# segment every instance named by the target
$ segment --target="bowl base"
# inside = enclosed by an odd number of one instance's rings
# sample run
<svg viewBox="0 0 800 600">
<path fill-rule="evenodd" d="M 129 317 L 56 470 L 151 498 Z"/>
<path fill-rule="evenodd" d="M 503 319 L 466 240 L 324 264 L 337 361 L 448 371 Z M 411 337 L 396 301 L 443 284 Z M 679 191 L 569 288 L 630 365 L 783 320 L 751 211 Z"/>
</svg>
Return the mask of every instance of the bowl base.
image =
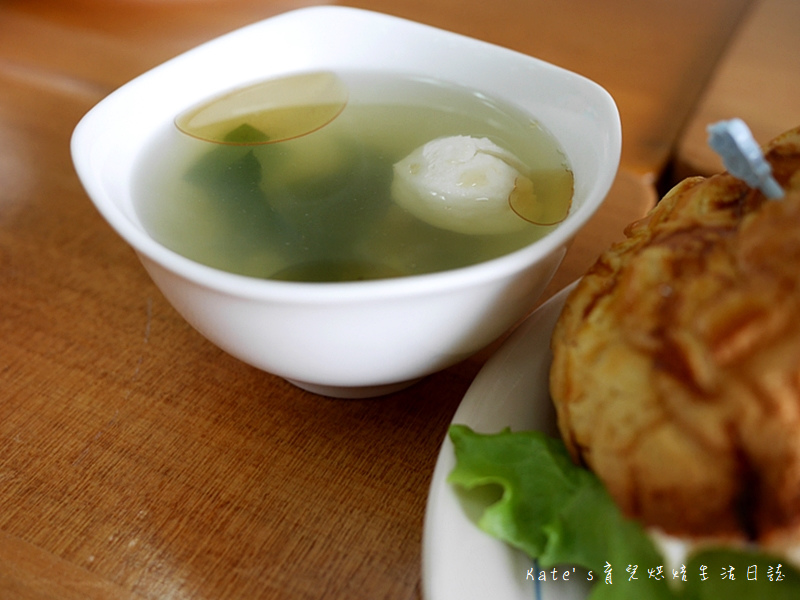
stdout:
<svg viewBox="0 0 800 600">
<path fill-rule="evenodd" d="M 290 379 L 285 380 L 302 389 L 312 393 L 333 398 L 344 399 L 363 399 L 382 396 L 402 390 L 416 383 L 423 378 L 419 378 L 395 383 L 370 386 L 340 386 L 317 384 Z"/>
</svg>

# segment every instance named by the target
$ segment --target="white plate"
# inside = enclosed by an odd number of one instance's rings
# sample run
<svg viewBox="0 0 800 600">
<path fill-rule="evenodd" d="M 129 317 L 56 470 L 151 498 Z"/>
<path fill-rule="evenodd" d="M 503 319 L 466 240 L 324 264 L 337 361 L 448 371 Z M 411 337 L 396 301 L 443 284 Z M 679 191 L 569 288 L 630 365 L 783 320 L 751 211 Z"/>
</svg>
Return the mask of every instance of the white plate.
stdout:
<svg viewBox="0 0 800 600">
<path fill-rule="evenodd" d="M 539 568 L 525 555 L 480 530 L 470 518 L 470 500 L 446 481 L 456 463 L 452 443 L 447 436 L 442 446 L 434 472 L 428 499 L 423 536 L 422 563 L 423 597 L 427 600 L 532 600 L 562 600 L 585 598 L 589 588 L 582 576 L 574 575 L 573 581 L 553 581 L 548 571 L 546 583 L 538 581 Z M 555 417 L 548 391 L 548 377 L 551 360 L 550 336 L 571 287 L 559 293 L 534 312 L 509 338 L 483 367 L 468 390 L 451 423 L 468 425 L 477 432 L 494 433 L 508 427 L 514 430 L 538 429 L 557 436 Z M 527 575 L 532 568 L 536 578 Z"/>
</svg>

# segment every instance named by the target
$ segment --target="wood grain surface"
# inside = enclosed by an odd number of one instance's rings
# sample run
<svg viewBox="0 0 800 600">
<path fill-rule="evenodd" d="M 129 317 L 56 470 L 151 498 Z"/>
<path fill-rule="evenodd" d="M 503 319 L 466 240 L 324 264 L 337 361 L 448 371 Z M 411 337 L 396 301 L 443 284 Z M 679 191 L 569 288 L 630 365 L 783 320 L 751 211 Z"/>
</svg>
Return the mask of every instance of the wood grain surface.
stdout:
<svg viewBox="0 0 800 600">
<path fill-rule="evenodd" d="M 724 119 L 741 118 L 746 122 L 757 140 L 763 144 L 786 131 L 800 125 L 800 37 L 796 34 L 800 19 L 800 2 L 793 0 L 758 0 L 747 14 L 719 63 L 692 114 L 685 132 L 681 137 L 676 158 L 676 177 L 680 178 L 694 174 L 709 175 L 723 170 L 722 162 L 707 144 L 707 125 Z"/>
<path fill-rule="evenodd" d="M 273 598 L 419 599 L 422 525 L 430 477 L 449 421 L 471 381 L 495 346 L 402 392 L 379 399 L 342 401 L 312 395 L 233 359 L 203 339 L 175 313 L 148 278 L 131 249 L 106 225 L 83 192 L 70 162 L 69 136 L 82 114 L 113 89 L 171 56 L 241 25 L 311 3 L 270 0 L 8 0 L 0 4 L 0 598 L 28 600 L 102 598 L 192 599 Z M 687 122 L 748 7 L 747 0 L 570 0 L 554 3 L 543 0 L 373 0 L 353 4 L 453 30 L 549 60 L 595 79 L 613 94 L 621 110 L 625 145 L 620 173 L 604 207 L 576 240 L 546 295 L 576 279 L 629 222 L 643 215 L 657 199 L 653 184 L 668 165 Z"/>
</svg>

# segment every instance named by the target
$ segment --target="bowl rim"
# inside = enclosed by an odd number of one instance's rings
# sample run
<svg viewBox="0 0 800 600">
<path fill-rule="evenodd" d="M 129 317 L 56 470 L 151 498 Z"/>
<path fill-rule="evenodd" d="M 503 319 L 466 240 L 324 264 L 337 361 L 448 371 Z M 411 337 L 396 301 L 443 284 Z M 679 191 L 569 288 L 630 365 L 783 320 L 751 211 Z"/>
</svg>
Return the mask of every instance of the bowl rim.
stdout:
<svg viewBox="0 0 800 600">
<path fill-rule="evenodd" d="M 172 58 L 124 84 L 95 105 L 78 123 L 71 138 L 71 153 L 76 170 L 95 207 L 112 227 L 140 256 L 197 285 L 239 298 L 282 300 L 311 304 L 407 297 L 486 284 L 522 270 L 567 245 L 603 203 L 618 171 L 621 152 L 621 129 L 618 109 L 611 95 L 602 87 L 581 75 L 528 55 L 474 38 L 414 21 L 373 11 L 342 6 L 312 6 L 288 11 L 245 26 L 213 39 Z M 201 52 L 206 52 L 247 31 L 257 29 L 267 23 L 293 19 L 332 19 L 369 19 L 389 25 L 400 25 L 443 38 L 452 43 L 470 44 L 477 48 L 486 48 L 537 63 L 541 68 L 554 69 L 592 88 L 611 119 L 606 144 L 609 168 L 592 187 L 593 191 L 582 205 L 551 231 L 522 248 L 492 259 L 450 270 L 375 280 L 335 282 L 303 282 L 263 279 L 237 274 L 199 263 L 168 248 L 155 240 L 133 223 L 120 207 L 101 190 L 94 179 L 91 147 L 94 122 L 136 87 L 142 86 L 148 79 Z"/>
</svg>

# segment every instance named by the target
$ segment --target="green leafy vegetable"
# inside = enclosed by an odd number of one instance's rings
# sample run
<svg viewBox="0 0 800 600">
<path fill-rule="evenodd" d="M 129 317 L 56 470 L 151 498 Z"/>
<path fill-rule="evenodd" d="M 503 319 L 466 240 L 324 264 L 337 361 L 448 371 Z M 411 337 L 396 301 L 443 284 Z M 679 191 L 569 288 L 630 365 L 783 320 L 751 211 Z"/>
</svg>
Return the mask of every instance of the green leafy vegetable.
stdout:
<svg viewBox="0 0 800 600">
<path fill-rule="evenodd" d="M 244 122 L 224 136 L 224 142 L 234 144 L 255 144 L 268 142 L 270 138 L 266 133 Z"/>
<path fill-rule="evenodd" d="M 562 442 L 539 432 L 503 432 L 489 435 L 476 433 L 464 425 L 453 425 L 449 432 L 455 448 L 457 463 L 449 477 L 450 482 L 466 490 L 479 490 L 488 486 L 500 487 L 499 499 L 485 507 L 477 524 L 489 534 L 522 550 L 545 568 L 567 564 L 583 567 L 589 571 L 595 584 L 590 597 L 594 600 L 660 599 L 707 600 L 723 598 L 735 600 L 800 598 L 800 574 L 785 564 L 785 560 L 753 552 L 726 550 L 706 550 L 693 555 L 685 565 L 668 566 L 650 537 L 636 521 L 625 518 L 595 475 L 572 462 Z"/>
</svg>

